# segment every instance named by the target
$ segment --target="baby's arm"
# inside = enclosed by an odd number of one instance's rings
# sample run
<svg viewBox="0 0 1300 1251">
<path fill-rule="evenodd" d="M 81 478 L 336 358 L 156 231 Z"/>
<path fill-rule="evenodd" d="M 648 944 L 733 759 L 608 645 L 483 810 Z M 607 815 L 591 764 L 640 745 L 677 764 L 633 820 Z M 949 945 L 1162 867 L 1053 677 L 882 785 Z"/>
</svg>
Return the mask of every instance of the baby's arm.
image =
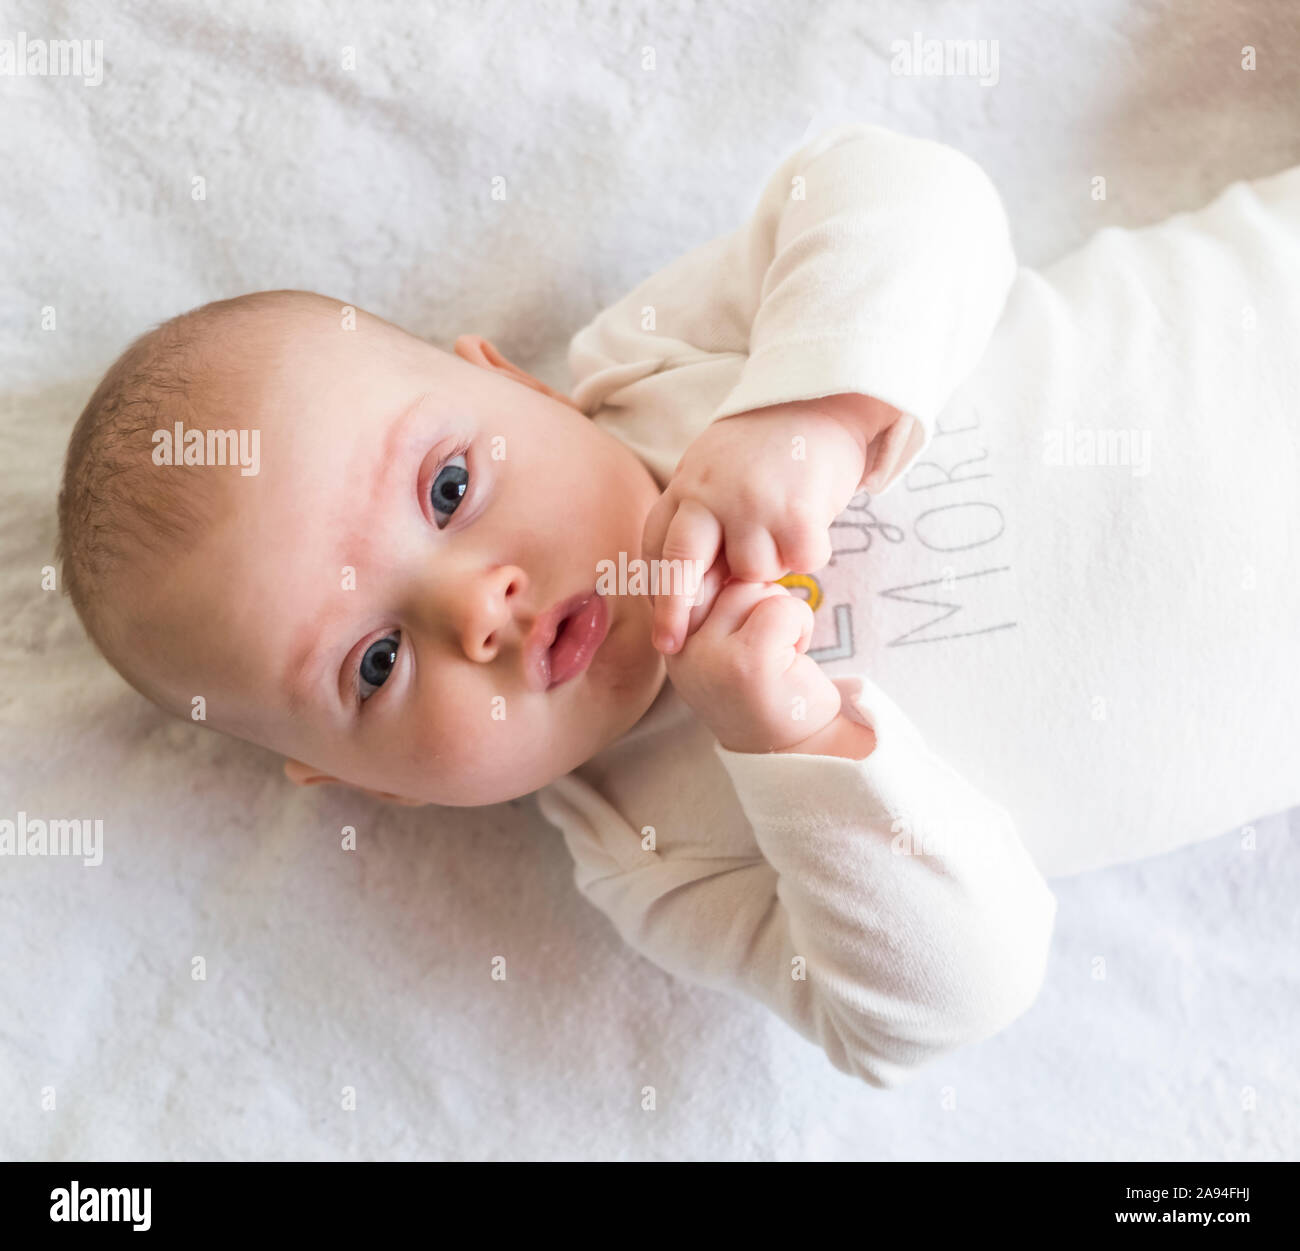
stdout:
<svg viewBox="0 0 1300 1251">
<path fill-rule="evenodd" d="M 894 1085 L 907 1068 L 1005 1026 L 1028 1007 L 1042 982 L 1056 902 L 1017 837 L 1008 815 L 934 756 L 900 712 L 860 677 L 832 681 L 805 653 L 813 621 L 807 603 L 782 588 L 734 581 L 722 589 L 703 624 L 667 662 L 674 687 L 713 733 L 764 860 L 742 864 L 693 859 L 597 881 L 590 891 L 631 943 L 669 970 L 714 986 L 743 990 L 763 1001 L 823 1047 L 835 1065 L 876 1085 Z"/>
<path fill-rule="evenodd" d="M 826 561 L 828 525 L 862 486 L 876 493 L 888 487 L 923 447 L 939 411 L 981 357 L 1017 272 L 1004 212 L 993 184 L 972 160 L 947 147 L 867 125 L 851 125 L 829 131 L 785 161 L 772 177 L 751 220 L 735 234 L 683 259 L 645 284 L 628 300 L 656 312 L 654 335 L 628 331 L 626 310 L 617 305 L 574 341 L 575 361 L 603 346 L 625 355 L 651 351 L 656 334 L 673 362 L 686 359 L 684 343 L 716 350 L 732 345 L 740 328 L 745 362 L 731 390 L 692 437 L 645 528 L 644 557 L 711 563 L 722 552 L 738 578 L 771 581 L 788 572 L 812 572 Z M 656 605 L 656 630 L 670 651 L 682 642 L 685 601 L 664 596 Z"/>
<path fill-rule="evenodd" d="M 908 721 L 864 682 L 856 699 L 845 689 L 845 712 L 872 722 L 876 749 L 862 762 L 803 754 L 720 753 L 771 872 L 770 918 L 760 921 L 754 900 L 753 962 L 744 974 L 751 991 L 795 1013 L 792 1023 L 821 1044 L 835 1065 L 878 1085 L 895 1085 L 910 1068 L 1006 1027 L 1030 1007 L 1044 978 L 1057 902 L 1021 844 L 1008 814 L 930 753 Z M 702 898 L 714 887 L 699 882 L 694 902 L 659 902 L 655 925 L 673 927 L 693 907 L 715 908 Z M 794 980 L 804 966 L 807 982 Z"/>
<path fill-rule="evenodd" d="M 975 162 L 950 147 L 865 123 L 829 129 L 786 159 L 767 182 L 752 216 L 740 229 L 693 250 L 639 284 L 575 335 L 568 353 L 578 402 L 589 413 L 607 403 L 614 418 L 673 425 L 683 445 L 712 421 L 771 405 L 846 394 L 874 397 L 928 425 L 981 357 L 1015 278 L 1016 266 L 1004 210 L 994 185 Z M 729 366 L 738 355 L 745 358 L 738 380 Z M 736 379 L 719 396 L 714 378 Z M 669 395 L 690 404 L 662 404 Z"/>
<path fill-rule="evenodd" d="M 772 176 L 749 223 L 733 239 L 738 270 L 732 310 L 749 317 L 747 360 L 739 381 L 712 415 L 712 421 L 782 403 L 848 394 L 873 397 L 931 427 L 951 394 L 981 358 L 1014 281 L 1016 265 L 1004 209 L 994 184 L 972 159 L 945 145 L 861 123 L 833 128 L 788 158 Z"/>
<path fill-rule="evenodd" d="M 837 680 L 847 714 L 871 724 L 876 750 L 864 761 L 800 754 L 754 754 L 717 749 L 762 855 L 709 854 L 711 814 L 707 795 L 695 794 L 686 809 L 700 826 L 698 844 L 683 856 L 624 853 L 620 862 L 582 868 L 578 882 L 585 895 L 608 915 L 625 941 L 662 968 L 685 980 L 759 1001 L 824 1051 L 835 1068 L 879 1087 L 895 1087 L 930 1060 L 1006 1027 L 1030 1007 L 1043 981 L 1057 903 L 1017 838 L 1008 815 L 931 754 L 908 721 L 877 689 L 859 678 Z M 601 828 L 608 843 L 635 850 L 656 810 L 642 803 L 632 824 L 576 779 L 565 779 L 550 819 L 576 827 L 584 844 L 593 840 L 582 828 Z M 683 806 L 672 803 L 657 823 L 666 824 Z"/>
</svg>

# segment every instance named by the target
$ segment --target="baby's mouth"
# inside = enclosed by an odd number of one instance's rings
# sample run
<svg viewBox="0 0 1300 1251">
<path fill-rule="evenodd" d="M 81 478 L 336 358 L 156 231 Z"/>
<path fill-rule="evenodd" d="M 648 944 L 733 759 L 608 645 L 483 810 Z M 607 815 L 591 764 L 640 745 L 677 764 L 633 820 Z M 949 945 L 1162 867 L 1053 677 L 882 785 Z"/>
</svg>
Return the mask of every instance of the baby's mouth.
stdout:
<svg viewBox="0 0 1300 1251">
<path fill-rule="evenodd" d="M 603 597 L 593 590 L 570 597 L 556 605 L 536 622 L 528 640 L 528 657 L 532 684 L 542 690 L 549 690 L 571 680 L 586 670 L 609 630 L 609 611 Z"/>
</svg>

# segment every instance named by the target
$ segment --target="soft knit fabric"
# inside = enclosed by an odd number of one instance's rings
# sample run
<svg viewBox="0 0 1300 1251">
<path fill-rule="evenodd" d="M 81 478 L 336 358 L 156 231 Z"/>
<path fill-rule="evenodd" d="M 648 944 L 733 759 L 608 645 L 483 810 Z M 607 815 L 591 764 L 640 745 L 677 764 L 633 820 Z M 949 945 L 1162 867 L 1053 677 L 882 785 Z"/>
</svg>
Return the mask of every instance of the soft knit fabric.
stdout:
<svg viewBox="0 0 1300 1251">
<path fill-rule="evenodd" d="M 636 729 L 591 765 L 539 792 L 541 812 L 564 831 L 581 892 L 609 916 L 624 939 L 668 971 L 695 983 L 755 997 L 822 1048 L 834 1066 L 880 1087 L 895 1086 L 914 1068 L 937 1055 L 995 1032 L 1025 1011 L 1041 986 L 1057 903 L 1017 838 L 1009 816 L 927 751 L 906 719 L 880 691 L 861 679 L 839 678 L 845 713 L 874 727 L 878 746 L 865 761 L 794 754 L 750 755 L 723 750 L 668 686 Z"/>
<path fill-rule="evenodd" d="M 976 165 L 947 148 L 868 126 L 842 126 L 818 138 L 777 169 L 748 225 L 683 257 L 600 315 L 571 344 L 577 401 L 667 481 L 686 446 L 708 422 L 768 404 L 854 390 L 893 403 L 910 423 L 908 451 L 884 496 L 859 495 L 836 523 L 833 565 L 800 583 L 818 606 L 814 654 L 837 675 L 847 711 L 875 725 L 880 745 L 867 761 L 726 753 L 669 688 L 632 733 L 538 796 L 543 813 L 565 833 L 580 887 L 638 950 L 680 977 L 761 999 L 847 1071 L 887 1086 L 930 1057 L 1006 1025 L 1029 1005 L 1042 978 L 1055 904 L 1041 877 L 1156 853 L 1300 801 L 1296 723 L 1300 678 L 1287 649 L 1300 634 L 1295 551 L 1300 453 L 1293 333 L 1300 316 L 1300 170 L 1231 189 L 1206 209 L 1140 232 L 1109 231 L 1044 273 L 1016 269 L 999 197 Z"/>
<path fill-rule="evenodd" d="M 929 431 L 953 390 L 979 361 L 1017 273 L 1005 214 L 995 189 L 974 161 L 943 145 L 862 125 L 835 127 L 787 159 L 770 179 L 747 226 L 694 250 L 644 282 L 576 335 L 569 350 L 575 401 L 638 451 L 663 486 L 685 447 L 708 422 L 771 404 L 857 391 L 884 400 Z"/>
</svg>

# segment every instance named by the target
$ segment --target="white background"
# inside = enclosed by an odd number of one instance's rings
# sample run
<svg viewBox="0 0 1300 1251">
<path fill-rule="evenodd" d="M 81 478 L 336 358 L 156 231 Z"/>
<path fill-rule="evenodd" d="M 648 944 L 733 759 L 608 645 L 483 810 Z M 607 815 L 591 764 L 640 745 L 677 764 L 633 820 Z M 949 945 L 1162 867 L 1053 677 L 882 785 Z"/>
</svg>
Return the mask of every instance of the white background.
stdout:
<svg viewBox="0 0 1300 1251">
<path fill-rule="evenodd" d="M 1043 996 L 1010 1032 L 925 1069 L 906 1089 L 884 1095 L 833 1071 L 821 1054 L 760 1008 L 678 984 L 633 953 L 576 893 L 564 844 L 524 800 L 484 811 L 392 810 L 323 789 L 293 790 L 265 752 L 163 718 L 97 660 L 64 599 L 39 587 L 54 544 L 54 499 L 65 437 L 101 371 L 145 327 L 201 302 L 264 287 L 307 287 L 358 304 L 440 343 L 477 331 L 561 386 L 567 338 L 600 307 L 684 250 L 740 223 L 764 179 L 820 112 L 840 111 L 955 144 L 983 163 L 1003 193 L 1022 263 L 1045 263 L 1105 225 L 1139 225 L 1203 203 L 1227 183 L 1300 162 L 1300 12 L 1285 4 L 1059 3 L 733 3 L 263 5 L 5 4 L 0 35 L 104 40 L 104 83 L 0 77 L 0 596 L 0 816 L 96 816 L 106 824 L 105 865 L 0 859 L 0 1156 L 7 1158 L 1086 1158 L 1263 1159 L 1300 1155 L 1296 898 L 1300 897 L 1300 814 L 1257 823 L 1257 850 L 1243 851 L 1241 831 L 1157 860 L 1054 883 L 1062 910 Z M 892 76 L 890 43 L 923 36 L 999 40 L 999 84 Z M 347 824 L 360 833 L 355 854 L 337 849 Z M 1259 49 L 1255 74 L 1240 69 L 1245 44 Z M 495 955 L 509 961 L 505 984 L 488 976 Z M 208 980 L 190 980 L 193 956 L 206 957 Z M 357 1110 L 341 1111 L 342 1087 L 356 1087 Z M 1095 175 L 1108 179 L 1104 203 L 1088 194 Z M 656 1087 L 657 1110 L 641 1110 L 642 1087 Z"/>
</svg>

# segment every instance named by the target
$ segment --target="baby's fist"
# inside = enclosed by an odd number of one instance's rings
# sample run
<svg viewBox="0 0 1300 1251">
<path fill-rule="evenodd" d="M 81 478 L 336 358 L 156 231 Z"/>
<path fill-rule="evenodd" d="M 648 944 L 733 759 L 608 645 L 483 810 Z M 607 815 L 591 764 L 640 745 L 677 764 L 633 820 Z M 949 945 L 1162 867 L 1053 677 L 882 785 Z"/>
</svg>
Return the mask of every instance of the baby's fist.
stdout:
<svg viewBox="0 0 1300 1251">
<path fill-rule="evenodd" d="M 722 588 L 702 625 L 687 639 L 681 651 L 667 657 L 668 675 L 677 691 L 708 726 L 725 749 L 748 753 L 782 751 L 804 740 L 834 720 L 842 707 L 838 688 L 806 653 L 813 631 L 813 612 L 803 599 L 772 583 L 732 581 Z"/>
</svg>

